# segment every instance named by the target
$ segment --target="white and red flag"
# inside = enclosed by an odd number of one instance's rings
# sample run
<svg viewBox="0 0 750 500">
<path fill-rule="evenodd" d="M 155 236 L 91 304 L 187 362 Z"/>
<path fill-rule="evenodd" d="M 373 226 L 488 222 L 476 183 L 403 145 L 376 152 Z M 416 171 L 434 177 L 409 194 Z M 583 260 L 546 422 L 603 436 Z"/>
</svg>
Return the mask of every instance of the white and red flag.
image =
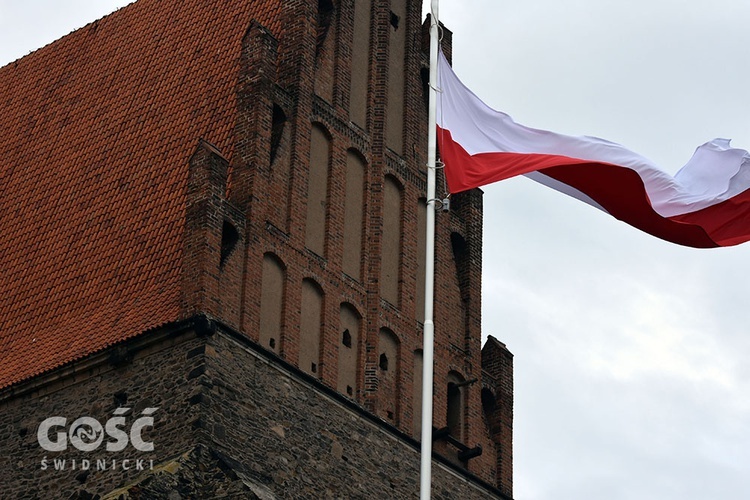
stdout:
<svg viewBox="0 0 750 500">
<path fill-rule="evenodd" d="M 527 127 L 516 123 L 506 114 L 491 109 L 460 82 L 441 52 L 438 68 L 437 138 L 449 191 L 456 193 L 522 174 L 550 187 L 583 201 L 639 229 L 665 240 L 686 246 L 702 248 L 736 245 L 750 240 L 750 153 L 731 147 L 728 139 L 715 139 L 697 148 L 689 162 L 672 177 L 649 160 L 617 144 L 599 138 L 586 136 L 573 137 Z"/>
</svg>

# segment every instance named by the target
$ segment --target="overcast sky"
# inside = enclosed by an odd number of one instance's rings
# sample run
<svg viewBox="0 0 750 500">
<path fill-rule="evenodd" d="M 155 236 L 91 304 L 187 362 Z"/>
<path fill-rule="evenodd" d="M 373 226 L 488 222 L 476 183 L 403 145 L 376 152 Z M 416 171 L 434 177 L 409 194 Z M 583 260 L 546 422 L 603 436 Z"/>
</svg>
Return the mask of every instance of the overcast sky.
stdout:
<svg viewBox="0 0 750 500">
<path fill-rule="evenodd" d="M 698 250 L 676 246 L 640 232 L 591 207 L 521 177 L 485 187 L 484 332 L 498 337 L 515 355 L 515 497 L 519 500 L 738 500 L 750 498 L 750 350 L 748 293 L 750 289 L 750 244 L 726 249 Z M 594 135 L 618 142 L 651 159 L 672 175 L 688 160 L 697 146 L 716 137 L 732 138 L 734 147 L 750 148 L 750 28 L 750 3 L 739 0 L 686 0 L 524 0 L 442 0 L 440 18 L 454 33 L 454 68 L 461 80 L 490 105 L 512 115 L 519 123 L 563 133 Z M 0 1 L 0 66 L 130 2 L 110 0 Z"/>
</svg>

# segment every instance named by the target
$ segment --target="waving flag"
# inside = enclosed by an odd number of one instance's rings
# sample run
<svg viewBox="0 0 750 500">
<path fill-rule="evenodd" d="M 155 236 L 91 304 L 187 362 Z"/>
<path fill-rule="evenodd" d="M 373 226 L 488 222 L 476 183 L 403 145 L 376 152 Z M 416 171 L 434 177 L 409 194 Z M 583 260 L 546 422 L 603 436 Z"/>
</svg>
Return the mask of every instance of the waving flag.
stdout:
<svg viewBox="0 0 750 500">
<path fill-rule="evenodd" d="M 674 176 L 667 174 L 649 160 L 615 143 L 589 136 L 574 137 L 526 127 L 516 123 L 506 114 L 491 109 L 461 83 L 441 53 L 438 65 L 438 83 L 440 91 L 437 108 L 437 138 L 450 193 L 456 193 L 522 174 L 550 187 L 583 201 L 643 231 L 673 243 L 700 248 L 735 245 L 750 240 L 750 156 L 746 150 L 732 148 L 728 139 L 716 139 L 698 147 L 690 161 Z"/>
</svg>

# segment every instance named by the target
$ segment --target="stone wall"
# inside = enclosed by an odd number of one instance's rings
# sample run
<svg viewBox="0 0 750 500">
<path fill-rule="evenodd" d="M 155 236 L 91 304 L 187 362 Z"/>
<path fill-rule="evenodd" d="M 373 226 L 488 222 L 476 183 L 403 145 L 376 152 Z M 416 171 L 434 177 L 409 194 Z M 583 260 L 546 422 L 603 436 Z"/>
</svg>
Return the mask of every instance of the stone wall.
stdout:
<svg viewBox="0 0 750 500">
<path fill-rule="evenodd" d="M 190 402 L 198 382 L 199 368 L 193 353 L 204 345 L 207 339 L 198 336 L 185 324 L 142 335 L 135 340 L 17 385 L 0 393 L 0 448 L 3 452 L 0 464 L 0 482 L 3 486 L 1 498 L 71 498 L 83 491 L 102 494 L 135 479 L 139 473 L 137 460 L 143 460 L 141 468 L 149 468 L 182 453 L 195 445 L 197 434 L 192 425 L 201 410 Z M 112 452 L 106 451 L 107 436 L 96 450 L 84 452 L 71 445 L 69 435 L 67 450 L 50 452 L 41 447 L 37 435 L 41 423 L 49 417 L 60 416 L 66 419 L 66 426 L 52 428 L 48 435 L 54 440 L 58 431 L 68 431 L 79 417 L 92 417 L 103 425 L 113 416 L 115 409 L 129 407 L 125 429 L 130 429 L 133 421 L 147 408 L 156 408 L 153 428 L 145 428 L 142 437 L 144 441 L 153 443 L 153 452 L 141 452 L 129 444 L 123 451 Z M 97 460 L 104 461 L 104 470 L 97 470 Z M 88 472 L 84 461 L 89 460 Z"/>
<path fill-rule="evenodd" d="M 143 335 L 134 341 L 34 380 L 0 395 L 0 449 L 5 451 L 0 477 L 4 495 L 16 498 L 202 498 L 208 493 L 224 492 L 238 498 L 416 498 L 419 490 L 419 446 L 414 440 L 310 376 L 293 367 L 230 328 L 206 326 L 205 322 L 191 320 Z M 138 451 L 131 443 L 123 451 L 106 451 L 106 444 L 115 440 L 106 435 L 97 450 L 83 452 L 69 445 L 67 451 L 51 452 L 43 450 L 36 435 L 41 421 L 51 416 L 67 417 L 66 431 L 74 420 L 87 415 L 103 424 L 121 407 L 132 407 L 123 428 L 127 431 L 145 408 L 155 408 L 153 428 L 144 428 L 143 440 L 154 444 L 153 452 Z M 433 498 L 503 498 L 498 490 L 441 459 L 433 464 Z M 56 427 L 48 434 L 54 440 Z M 107 470 L 97 470 L 103 462 Z"/>
</svg>

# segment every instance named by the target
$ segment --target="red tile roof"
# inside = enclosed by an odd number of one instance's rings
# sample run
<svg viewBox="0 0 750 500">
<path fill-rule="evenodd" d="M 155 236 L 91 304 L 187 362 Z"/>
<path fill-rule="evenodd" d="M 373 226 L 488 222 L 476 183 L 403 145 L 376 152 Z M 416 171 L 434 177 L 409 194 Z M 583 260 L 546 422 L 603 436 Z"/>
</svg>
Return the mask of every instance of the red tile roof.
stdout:
<svg viewBox="0 0 750 500">
<path fill-rule="evenodd" d="M 218 147 L 228 159 L 232 157 L 236 82 L 242 37 L 253 18 L 279 36 L 281 0 L 140 0 L 0 69 L 0 187 L 0 389 L 82 357 L 157 326 L 179 319 L 183 232 L 188 161 L 201 137 Z"/>
</svg>

